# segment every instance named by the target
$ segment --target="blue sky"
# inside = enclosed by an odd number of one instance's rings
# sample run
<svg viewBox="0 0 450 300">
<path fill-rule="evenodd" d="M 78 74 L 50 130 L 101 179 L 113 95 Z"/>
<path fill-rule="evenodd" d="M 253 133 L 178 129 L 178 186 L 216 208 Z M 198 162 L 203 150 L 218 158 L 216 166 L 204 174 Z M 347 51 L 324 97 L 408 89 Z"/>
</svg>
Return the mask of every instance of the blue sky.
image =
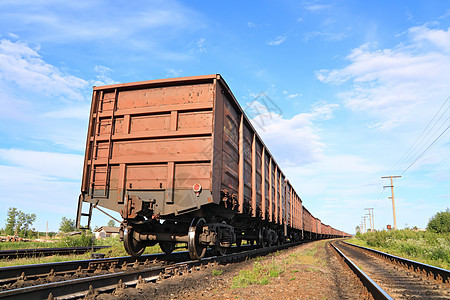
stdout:
<svg viewBox="0 0 450 300">
<path fill-rule="evenodd" d="M 79 191 L 92 86 L 173 77 L 221 73 L 242 106 L 267 104 L 266 115 L 252 115 L 256 128 L 310 211 L 325 223 L 352 233 L 369 206 L 374 208 L 375 227 L 379 229 L 393 223 L 389 190 L 383 191 L 383 185 L 390 184 L 380 176 L 403 175 L 394 182 L 398 227 L 412 226 L 425 227 L 432 214 L 450 207 L 450 141 L 448 132 L 450 97 L 450 4 L 446 1 L 269 1 L 252 2 L 102 1 L 4 1 L 0 2 L 0 226 L 4 226 L 7 208 L 13 206 L 25 212 L 37 214 L 36 228 L 43 231 L 48 220 L 50 230 L 57 230 L 62 217 L 74 218 Z M 109 219 L 96 212 L 93 226 L 103 226 Z M 254 100 L 262 92 L 272 101 Z M 441 134 L 440 138 L 419 158 L 420 154 Z M 420 135 L 435 115 L 432 124 Z"/>
</svg>

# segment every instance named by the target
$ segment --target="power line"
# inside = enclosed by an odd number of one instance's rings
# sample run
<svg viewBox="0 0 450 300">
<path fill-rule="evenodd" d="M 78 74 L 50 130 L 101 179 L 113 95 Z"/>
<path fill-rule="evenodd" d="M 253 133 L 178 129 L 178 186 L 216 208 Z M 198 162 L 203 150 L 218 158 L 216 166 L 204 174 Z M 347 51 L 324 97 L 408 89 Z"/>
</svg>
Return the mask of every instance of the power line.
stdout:
<svg viewBox="0 0 450 300">
<path fill-rule="evenodd" d="M 423 145 L 418 149 L 414 153 L 405 163 L 406 164 L 410 164 L 410 162 L 415 160 L 418 156 L 417 155 L 428 145 L 429 148 L 429 143 L 438 133 L 440 137 L 442 135 L 442 131 L 440 135 L 439 132 L 443 126 L 445 126 L 450 117 L 446 117 L 448 118 L 434 131 L 432 135 L 429 136 L 429 137 Z M 444 133 L 446 130 L 447 129 L 444 129 Z"/>
<path fill-rule="evenodd" d="M 414 152 L 423 142 L 433 129 L 439 122 L 446 113 L 450 107 L 450 104 L 445 110 L 433 124 L 433 122 L 439 114 L 449 100 L 450 96 L 449 96 L 440 107 L 433 117 L 421 133 L 414 142 L 398 161 L 393 165 L 392 170 L 395 170 L 396 167 L 400 168 L 402 164 L 406 164 L 410 161 L 414 160 L 416 153 L 421 151 L 421 150 L 426 144 L 422 146 L 415 152 Z M 437 129 L 432 135 L 433 137 L 439 129 Z M 447 122 L 448 118 L 447 119 L 440 127 Z M 431 123 L 433 125 L 430 127 Z M 427 131 L 428 127 L 430 129 Z"/>
<path fill-rule="evenodd" d="M 450 155 L 449 155 L 443 159 L 436 164 L 430 169 L 428 169 L 428 173 L 429 172 L 434 170 L 442 164 L 449 158 L 450 158 Z"/>
<path fill-rule="evenodd" d="M 417 143 L 419 140 L 423 135 L 436 117 L 448 101 L 450 98 L 450 96 L 449 96 L 440 107 L 433 117 L 421 133 L 415 141 L 399 160 L 394 166 L 398 164 L 397 163 L 402 163 L 404 159 L 406 159 L 410 151 L 414 151 L 414 150 L 422 141 L 421 142 L 417 144 Z M 431 131 L 432 129 L 440 119 L 442 116 L 436 122 L 430 130 Z M 442 115 L 443 115 L 446 113 L 444 112 Z M 446 112 L 448 109 L 447 107 Z"/>
<path fill-rule="evenodd" d="M 413 162 L 401 173 L 402 175 L 413 165 L 434 145 L 441 139 L 441 137 L 445 136 L 445 135 L 450 127 L 450 125 L 432 142 Z"/>
<path fill-rule="evenodd" d="M 383 193 L 384 193 L 385 189 L 384 191 L 384 187 L 383 189 L 381 185 L 381 189 L 377 199 L 377 202 L 380 201 L 381 198 Z"/>
</svg>

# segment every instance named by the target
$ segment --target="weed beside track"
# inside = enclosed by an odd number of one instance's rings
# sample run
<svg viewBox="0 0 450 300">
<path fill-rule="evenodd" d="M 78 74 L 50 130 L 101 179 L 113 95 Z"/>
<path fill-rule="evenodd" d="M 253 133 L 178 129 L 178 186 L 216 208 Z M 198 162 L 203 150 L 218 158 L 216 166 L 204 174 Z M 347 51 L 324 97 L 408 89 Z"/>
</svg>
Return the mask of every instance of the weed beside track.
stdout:
<svg viewBox="0 0 450 300">
<path fill-rule="evenodd" d="M 441 234 L 430 232 L 424 232 L 409 230 L 396 230 L 394 231 L 382 231 L 368 232 L 363 234 L 359 234 L 354 238 L 347 240 L 347 242 L 362 246 L 371 248 L 391 254 L 396 255 L 446 269 L 450 269 L 450 234 Z"/>
</svg>

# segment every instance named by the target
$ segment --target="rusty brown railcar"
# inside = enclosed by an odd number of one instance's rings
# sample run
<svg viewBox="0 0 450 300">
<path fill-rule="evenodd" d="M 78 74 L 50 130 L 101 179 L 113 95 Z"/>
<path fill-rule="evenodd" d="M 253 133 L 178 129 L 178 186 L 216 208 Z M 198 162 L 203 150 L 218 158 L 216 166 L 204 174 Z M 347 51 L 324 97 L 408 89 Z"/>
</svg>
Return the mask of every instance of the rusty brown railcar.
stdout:
<svg viewBox="0 0 450 300">
<path fill-rule="evenodd" d="M 173 252 L 176 243 L 187 243 L 192 258 L 201 258 L 208 246 L 223 254 L 232 243 L 240 244 L 242 240 L 255 241 L 263 246 L 297 240 L 307 236 L 311 238 L 319 232 L 311 214 L 302 206 L 302 202 L 256 131 L 220 74 L 158 80 L 94 87 L 89 122 L 81 190 L 76 225 L 80 227 L 82 217 L 86 217 L 89 226 L 92 208 L 104 207 L 120 213 L 122 217 L 121 234 L 127 252 L 134 256 L 140 255 L 148 245 L 159 243 L 165 253 Z M 89 203 L 89 212 L 83 211 L 83 203 Z"/>
</svg>

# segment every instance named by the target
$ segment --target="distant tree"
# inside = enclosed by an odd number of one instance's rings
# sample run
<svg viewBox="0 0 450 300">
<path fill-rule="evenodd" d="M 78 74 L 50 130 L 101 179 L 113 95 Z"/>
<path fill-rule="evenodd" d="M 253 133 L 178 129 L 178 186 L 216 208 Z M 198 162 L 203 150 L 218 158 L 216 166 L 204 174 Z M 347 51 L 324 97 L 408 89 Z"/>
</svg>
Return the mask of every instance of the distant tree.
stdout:
<svg viewBox="0 0 450 300">
<path fill-rule="evenodd" d="M 65 217 L 63 217 L 60 224 L 59 231 L 62 232 L 68 232 L 75 231 L 76 229 L 75 221 L 71 219 L 69 219 Z"/>
<path fill-rule="evenodd" d="M 356 232 L 356 235 L 355 235 L 358 239 L 361 235 L 361 230 L 360 226 L 356 226 L 355 228 Z"/>
<path fill-rule="evenodd" d="M 28 214 L 24 213 L 20 210 L 18 214 L 17 231 L 19 236 L 24 237 L 31 237 L 33 233 L 33 229 L 31 229 L 31 227 L 36 219 L 36 215 L 34 214 Z"/>
<path fill-rule="evenodd" d="M 5 229 L 5 233 L 8 235 L 12 235 L 16 233 L 22 237 L 26 237 L 31 236 L 32 232 L 31 227 L 36 219 L 36 214 L 27 214 L 21 211 L 16 208 L 10 207 L 7 213 L 7 217 Z"/>
<path fill-rule="evenodd" d="M 111 219 L 110 221 L 109 219 L 107 226 L 114 227 L 115 225 L 115 221 Z"/>
<path fill-rule="evenodd" d="M 446 211 L 439 212 L 434 215 L 429 221 L 427 226 L 427 230 L 432 232 L 441 233 L 450 233 L 450 210 L 448 207 Z"/>
<path fill-rule="evenodd" d="M 18 212 L 16 208 L 11 207 L 8 209 L 6 222 L 5 227 L 5 234 L 9 235 L 13 235 L 16 225 L 16 220 Z"/>
</svg>

